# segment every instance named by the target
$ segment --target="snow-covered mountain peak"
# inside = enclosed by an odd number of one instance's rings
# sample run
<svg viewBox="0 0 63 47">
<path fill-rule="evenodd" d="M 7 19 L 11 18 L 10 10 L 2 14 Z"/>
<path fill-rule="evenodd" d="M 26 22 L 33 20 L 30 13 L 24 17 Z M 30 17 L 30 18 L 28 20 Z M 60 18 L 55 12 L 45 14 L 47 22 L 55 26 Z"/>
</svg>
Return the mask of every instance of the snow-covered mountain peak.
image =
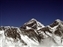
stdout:
<svg viewBox="0 0 63 47">
<path fill-rule="evenodd" d="M 63 21 L 59 20 L 61 19 L 56 19 L 56 21 L 59 25 L 63 25 Z"/>
<path fill-rule="evenodd" d="M 59 19 L 57 19 L 54 21 L 61 22 L 61 20 Z"/>
<path fill-rule="evenodd" d="M 45 26 L 35 19 L 33 17 L 32 19 L 25 23 L 23 26 L 25 26 L 26 29 L 31 29 L 31 28 L 39 30 L 38 29 L 45 27 Z"/>
<path fill-rule="evenodd" d="M 63 21 L 59 20 L 61 19 L 56 19 L 51 25 L 50 23 L 50 27 L 56 27 L 54 26 L 62 25 L 63 23 Z"/>
<path fill-rule="evenodd" d="M 51 46 L 50 47 L 53 45 L 54 46 L 59 45 L 63 45 L 63 21 L 62 21 L 59 19 L 55 20 L 51 25 L 45 26 L 42 24 L 37 20 L 33 18 L 27 22 L 22 26 L 21 27 L 7 26 L 1 26 L 0 29 L 0 47 L 6 47 L 4 46 L 9 47 L 38 47 L 47 46 L 45 47 L 49 46 L 47 47 Z M 5 43 L 4 44 L 4 42 L 5 42 Z M 49 43 L 48 44 L 48 42 L 49 42 Z"/>
<path fill-rule="evenodd" d="M 32 19 L 25 23 L 26 24 L 30 24 L 35 22 L 36 24 L 37 20 L 34 18 L 32 18 Z"/>
<path fill-rule="evenodd" d="M 63 21 L 62 21 L 59 19 L 54 20 L 57 21 L 55 22 L 59 24 L 57 26 L 63 27 Z"/>
<path fill-rule="evenodd" d="M 34 18 L 30 19 L 36 21 L 38 21 Z"/>
</svg>

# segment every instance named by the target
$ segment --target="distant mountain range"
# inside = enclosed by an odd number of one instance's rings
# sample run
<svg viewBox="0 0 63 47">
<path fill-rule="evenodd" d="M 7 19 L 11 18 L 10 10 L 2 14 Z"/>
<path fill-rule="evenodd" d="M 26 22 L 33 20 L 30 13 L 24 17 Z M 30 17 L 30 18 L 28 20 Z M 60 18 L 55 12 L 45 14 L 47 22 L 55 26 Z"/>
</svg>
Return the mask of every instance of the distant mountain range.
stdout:
<svg viewBox="0 0 63 47">
<path fill-rule="evenodd" d="M 31 20 L 25 23 L 21 26 L 20 27 L 8 26 L 0 26 L 0 47 L 50 47 L 54 46 L 52 47 L 56 46 L 59 47 L 57 46 L 62 46 L 63 47 L 63 21 L 59 20 L 61 19 L 56 19 L 54 22 L 49 25 L 45 26 L 35 19 L 33 17 Z"/>
</svg>

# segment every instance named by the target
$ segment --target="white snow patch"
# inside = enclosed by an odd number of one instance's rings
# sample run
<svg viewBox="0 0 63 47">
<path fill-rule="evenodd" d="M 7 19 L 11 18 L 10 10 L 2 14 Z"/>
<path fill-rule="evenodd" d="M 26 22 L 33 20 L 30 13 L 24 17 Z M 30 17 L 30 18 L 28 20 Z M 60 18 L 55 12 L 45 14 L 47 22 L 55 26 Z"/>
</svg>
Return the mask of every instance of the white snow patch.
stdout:
<svg viewBox="0 0 63 47">
<path fill-rule="evenodd" d="M 22 40 L 26 43 L 28 43 L 26 44 L 30 47 L 33 45 L 39 45 L 39 43 L 35 42 L 28 37 L 24 35 L 21 35 Z"/>
<path fill-rule="evenodd" d="M 26 27 L 27 30 L 32 28 L 27 26 Z"/>
</svg>

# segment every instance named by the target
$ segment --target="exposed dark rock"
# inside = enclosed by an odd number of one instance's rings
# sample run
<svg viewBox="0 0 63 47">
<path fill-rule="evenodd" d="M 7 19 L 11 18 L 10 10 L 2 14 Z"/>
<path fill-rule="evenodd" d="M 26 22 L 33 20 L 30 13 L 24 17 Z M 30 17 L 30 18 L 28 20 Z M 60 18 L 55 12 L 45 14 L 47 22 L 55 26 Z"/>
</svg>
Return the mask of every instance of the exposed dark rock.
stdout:
<svg viewBox="0 0 63 47">
<path fill-rule="evenodd" d="M 25 25 L 29 27 L 30 27 L 34 29 L 37 29 L 37 25 L 36 21 L 33 21 L 33 23 L 27 24 Z"/>
<path fill-rule="evenodd" d="M 25 45 L 28 45 L 21 39 L 20 41 Z"/>
<path fill-rule="evenodd" d="M 1 26 L 0 29 L 1 30 L 2 30 Z"/>
<path fill-rule="evenodd" d="M 41 39 L 36 33 L 33 29 L 28 29 L 30 30 L 25 30 L 21 32 L 23 33 L 21 34 L 26 35 L 33 40 L 33 38 L 34 38 L 40 42 L 40 38 Z"/>
<path fill-rule="evenodd" d="M 61 29 L 61 28 L 60 24 L 56 29 L 57 30 L 53 33 L 59 36 L 62 36 L 63 32 Z"/>
<path fill-rule="evenodd" d="M 18 29 L 13 27 L 11 27 L 9 26 L 9 27 L 0 27 L 0 30 L 4 30 L 5 32 L 4 32 L 5 37 L 10 37 L 13 38 L 14 40 L 17 40 L 17 37 L 21 41 L 21 43 L 23 43 L 24 45 L 27 45 L 27 43 L 24 42 L 24 40 L 21 40 L 24 38 L 21 39 L 21 36 L 20 35 L 25 35 L 28 36 L 30 39 L 34 40 L 34 39 L 37 40 L 38 42 L 41 42 L 42 38 L 44 41 L 45 37 L 43 37 L 48 35 L 49 36 L 49 34 L 46 33 L 50 33 L 52 35 L 52 33 L 53 31 L 52 30 L 55 30 L 54 34 L 60 36 L 63 39 L 62 34 L 63 34 L 63 28 L 62 27 L 63 22 L 62 23 L 58 20 L 53 22 L 54 22 L 50 25 L 51 28 L 49 28 L 49 26 L 48 27 L 46 26 L 42 28 L 41 29 L 42 25 L 38 21 L 32 19 L 32 20 L 30 20 L 29 22 L 26 23 Z M 58 25 L 58 27 L 55 29 L 53 27 L 57 26 Z M 60 25 L 59 25 L 59 22 L 60 22 Z M 50 29 L 53 28 L 52 30 Z M 53 37 L 51 36 L 52 39 Z M 38 30 L 37 28 L 39 28 Z M 28 28 L 25 28 L 28 27 Z M 19 30 L 19 29 L 21 29 Z M 20 30 L 22 30 L 20 31 Z M 19 33 L 19 32 L 21 32 Z M 30 28 L 29 27 L 30 27 Z M 29 28 L 29 29 L 28 28 Z M 18 30 L 18 31 L 17 30 Z M 54 35 L 53 36 L 54 36 Z M 55 40 L 54 41 L 55 41 Z"/>
<path fill-rule="evenodd" d="M 25 30 L 26 28 L 26 26 L 24 25 L 20 27 L 20 30 Z"/>
<path fill-rule="evenodd" d="M 31 27 L 35 24 L 36 24 L 36 21 L 33 21 L 33 23 L 25 25 Z"/>
<path fill-rule="evenodd" d="M 49 26 L 53 27 L 57 25 L 59 24 L 57 23 L 59 22 L 55 21 Z"/>
<path fill-rule="evenodd" d="M 20 34 L 18 33 L 16 28 L 10 28 L 12 29 L 7 29 L 4 34 L 5 34 L 5 36 L 14 38 L 14 39 L 18 38 L 21 39 L 20 36 Z"/>
<path fill-rule="evenodd" d="M 52 33 L 49 29 L 48 27 L 45 27 L 39 30 L 44 31 L 44 34 L 47 30 L 47 32 Z"/>
<path fill-rule="evenodd" d="M 37 25 L 36 21 L 31 22 L 33 23 L 27 24 L 27 23 L 20 27 L 20 30 L 25 30 L 26 28 L 26 26 L 31 27 L 33 29 L 37 29 Z"/>
<path fill-rule="evenodd" d="M 59 36 L 62 36 L 60 31 L 59 30 L 58 28 L 54 33 L 55 34 Z"/>
<path fill-rule="evenodd" d="M 5 30 L 5 28 L 4 27 L 0 27 L 0 30 Z"/>
</svg>

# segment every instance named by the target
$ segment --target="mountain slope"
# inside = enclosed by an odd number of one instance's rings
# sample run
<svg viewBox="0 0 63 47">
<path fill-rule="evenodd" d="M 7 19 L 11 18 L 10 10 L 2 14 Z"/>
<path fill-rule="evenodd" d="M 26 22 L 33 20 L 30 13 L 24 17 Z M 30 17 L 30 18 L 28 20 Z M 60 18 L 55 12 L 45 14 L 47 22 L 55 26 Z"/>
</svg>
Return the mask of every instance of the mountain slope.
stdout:
<svg viewBox="0 0 63 47">
<path fill-rule="evenodd" d="M 56 20 L 51 24 L 47 26 L 45 26 L 35 19 L 33 17 L 30 21 L 26 22 L 23 26 L 19 27 L 7 26 L 1 26 L 0 29 L 0 47 L 6 47 L 4 46 L 9 47 L 43 47 L 41 46 L 47 47 L 48 46 L 49 47 L 54 46 L 52 47 L 57 46 L 63 46 L 63 21 L 62 21 L 58 19 Z"/>
</svg>

